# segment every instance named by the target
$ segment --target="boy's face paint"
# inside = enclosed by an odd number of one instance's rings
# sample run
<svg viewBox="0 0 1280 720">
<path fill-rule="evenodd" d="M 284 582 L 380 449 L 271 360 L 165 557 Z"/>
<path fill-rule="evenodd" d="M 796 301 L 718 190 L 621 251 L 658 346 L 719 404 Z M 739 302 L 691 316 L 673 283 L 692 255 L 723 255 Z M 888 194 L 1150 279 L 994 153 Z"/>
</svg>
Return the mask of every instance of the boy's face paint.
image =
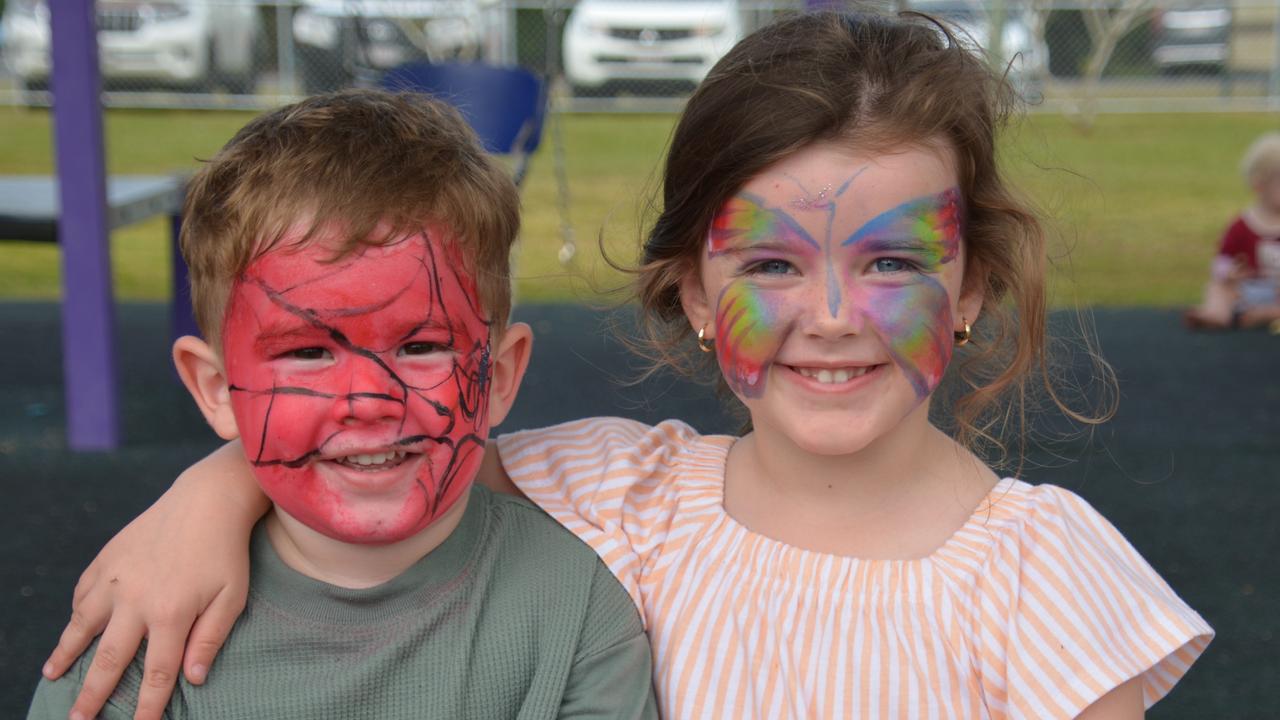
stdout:
<svg viewBox="0 0 1280 720">
<path fill-rule="evenodd" d="M 895 380 L 910 389 L 902 394 L 903 413 L 922 403 L 939 384 L 951 356 L 954 313 L 963 272 L 961 259 L 962 203 L 953 172 L 936 153 L 918 149 L 883 156 L 857 157 L 833 144 L 805 149 L 754 179 L 718 213 L 711 229 L 703 272 L 704 291 L 715 303 L 715 335 L 719 364 L 729 385 L 753 410 L 779 374 L 815 386 L 824 369 L 837 382 L 824 384 L 819 404 L 831 402 L 843 385 L 852 394 L 879 381 Z M 823 188 L 816 201 L 807 188 Z"/>
<path fill-rule="evenodd" d="M 439 518 L 468 489 L 479 466 L 488 430 L 489 324 L 483 313 L 473 278 L 462 271 L 454 246 L 434 234 L 414 236 L 386 246 L 363 248 L 335 263 L 326 242 L 273 250 L 254 261 L 233 286 L 223 327 L 223 354 L 233 410 L 245 450 L 263 490 L 280 509 L 318 532 L 348 543 L 391 543 L 413 536 Z"/>
</svg>

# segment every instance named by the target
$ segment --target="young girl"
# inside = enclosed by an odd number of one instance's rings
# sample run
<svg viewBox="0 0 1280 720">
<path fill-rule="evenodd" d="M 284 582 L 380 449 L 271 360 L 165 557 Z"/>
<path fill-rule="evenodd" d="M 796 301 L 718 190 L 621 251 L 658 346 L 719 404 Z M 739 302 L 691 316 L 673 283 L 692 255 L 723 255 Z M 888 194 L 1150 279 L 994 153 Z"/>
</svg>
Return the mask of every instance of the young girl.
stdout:
<svg viewBox="0 0 1280 720">
<path fill-rule="evenodd" d="M 950 717 L 1135 718 L 1167 692 L 1208 644 L 1213 633 L 1096 511 L 1068 490 L 996 477 L 965 445 L 994 435 L 993 416 L 1020 417 L 1031 376 L 1048 377 L 1044 362 L 1043 236 L 1034 217 L 1006 186 L 996 163 L 994 131 L 1005 119 L 1009 90 L 985 65 L 925 18 L 814 14 L 792 16 L 743 40 L 718 64 L 691 99 L 672 140 L 665 173 L 663 210 L 645 245 L 637 293 L 656 356 L 681 364 L 681 349 L 718 367 L 724 381 L 749 412 L 752 430 L 742 437 L 702 436 L 676 420 L 650 427 L 617 418 L 596 418 L 501 437 L 488 465 L 598 551 L 635 600 L 653 643 L 657 694 L 667 718 Z M 97 656 L 127 657 L 147 630 L 150 708 L 162 707 L 192 617 L 200 613 L 185 660 L 188 674 L 201 679 L 244 594 L 242 546 L 262 501 L 242 499 L 253 483 L 237 452 L 220 451 L 184 475 L 167 498 L 114 541 L 83 577 L 72 622 L 47 670 L 55 675 L 87 644 L 117 604 Z M 968 357 L 959 379 L 968 391 L 952 405 L 956 441 L 929 423 L 930 404 L 957 347 Z M 94 668 L 79 709 L 92 711 L 114 684 L 110 667 Z"/>
</svg>

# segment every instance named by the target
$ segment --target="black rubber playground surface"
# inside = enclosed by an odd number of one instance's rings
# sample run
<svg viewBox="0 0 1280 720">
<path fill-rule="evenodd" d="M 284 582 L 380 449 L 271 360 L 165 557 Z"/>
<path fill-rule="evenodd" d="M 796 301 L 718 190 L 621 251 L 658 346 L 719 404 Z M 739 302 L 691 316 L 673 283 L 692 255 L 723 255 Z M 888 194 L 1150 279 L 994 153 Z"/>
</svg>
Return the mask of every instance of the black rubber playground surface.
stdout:
<svg viewBox="0 0 1280 720">
<path fill-rule="evenodd" d="M 1079 440 L 1036 455 L 1024 475 L 1033 482 L 1054 482 L 1082 494 L 1112 520 L 1190 604 L 1216 628 L 1218 637 L 1180 686 L 1148 715 L 1153 718 L 1280 718 L 1280 450 L 1280 338 L 1261 332 L 1207 335 L 1184 332 L 1173 310 L 1097 310 L 1095 318 L 1104 353 L 1120 373 L 1123 394 L 1119 415 L 1089 440 Z M 74 454 L 65 450 L 59 319 L 56 303 L 0 303 L 0 532 L 0 718 L 22 717 L 44 659 L 69 612 L 71 590 L 81 569 L 112 533 L 149 504 L 179 471 L 217 444 L 169 368 L 166 306 L 123 303 L 116 316 L 125 444 L 117 452 Z M 736 423 L 720 411 L 709 390 L 663 377 L 632 388 L 619 388 L 609 377 L 628 377 L 631 361 L 595 312 L 571 306 L 528 306 L 516 311 L 538 334 L 533 363 L 516 410 L 504 428 L 530 427 L 593 414 L 621 414 L 651 421 L 677 415 L 706 432 L 731 431 Z"/>
</svg>

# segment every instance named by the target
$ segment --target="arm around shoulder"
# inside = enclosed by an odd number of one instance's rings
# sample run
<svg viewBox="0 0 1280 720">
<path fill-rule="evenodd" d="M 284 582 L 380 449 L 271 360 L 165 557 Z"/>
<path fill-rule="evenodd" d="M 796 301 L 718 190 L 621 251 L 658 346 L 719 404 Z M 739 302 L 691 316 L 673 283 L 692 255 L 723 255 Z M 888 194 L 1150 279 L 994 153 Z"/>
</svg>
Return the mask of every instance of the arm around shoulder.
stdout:
<svg viewBox="0 0 1280 720">
<path fill-rule="evenodd" d="M 252 527 L 268 507 L 237 441 L 221 448 L 183 473 L 157 502 L 112 539 L 83 574 L 74 593 L 73 616 L 46 666 L 45 677 L 56 678 L 88 647 L 96 635 L 102 634 L 97 657 L 86 673 L 75 709 L 86 717 L 93 716 L 110 695 L 144 635 L 148 640 L 144 685 L 139 700 L 138 717 L 157 718 L 167 702 L 181 665 L 193 683 L 200 683 L 245 603 L 248 581 L 248 546 Z"/>
</svg>

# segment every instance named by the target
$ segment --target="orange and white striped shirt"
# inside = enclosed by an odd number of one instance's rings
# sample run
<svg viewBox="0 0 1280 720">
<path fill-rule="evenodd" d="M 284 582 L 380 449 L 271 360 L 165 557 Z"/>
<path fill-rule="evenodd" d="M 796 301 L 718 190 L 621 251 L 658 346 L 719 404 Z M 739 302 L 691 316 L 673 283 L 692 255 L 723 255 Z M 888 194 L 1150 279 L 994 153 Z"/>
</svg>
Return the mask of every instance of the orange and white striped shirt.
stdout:
<svg viewBox="0 0 1280 720">
<path fill-rule="evenodd" d="M 594 418 L 498 438 L 504 467 L 523 492 L 595 549 L 635 600 L 653 644 L 657 695 L 665 718 L 1072 718 L 1104 694 L 1140 674 L 1148 707 L 1167 693 L 1213 638 L 1210 627 L 1174 593 L 1113 526 L 1077 495 L 1058 487 L 1002 480 L 964 526 L 930 556 L 915 560 L 870 561 L 802 550 L 751 532 L 722 509 L 724 468 L 732 436 L 701 436 L 683 422 L 667 421 L 653 427 L 618 418 Z"/>
</svg>

